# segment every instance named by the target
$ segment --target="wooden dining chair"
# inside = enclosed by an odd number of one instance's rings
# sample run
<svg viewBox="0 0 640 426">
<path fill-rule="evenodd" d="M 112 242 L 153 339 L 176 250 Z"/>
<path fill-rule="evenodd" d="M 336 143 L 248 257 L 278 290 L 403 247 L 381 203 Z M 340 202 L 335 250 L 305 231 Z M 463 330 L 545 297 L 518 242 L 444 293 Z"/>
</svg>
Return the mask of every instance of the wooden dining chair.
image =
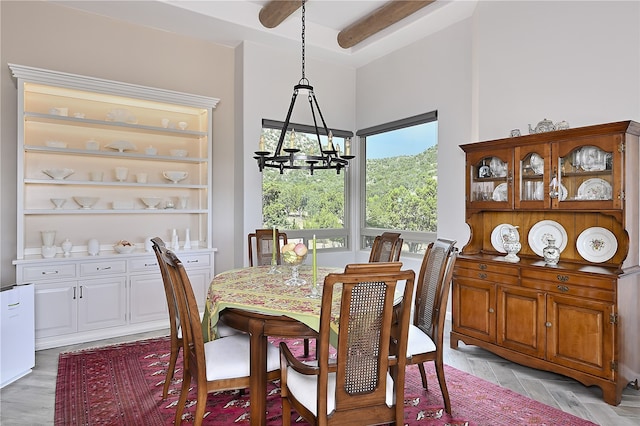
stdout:
<svg viewBox="0 0 640 426">
<path fill-rule="evenodd" d="M 248 248 L 249 266 L 258 266 L 271 265 L 273 249 L 275 249 L 276 253 L 277 264 L 281 264 L 280 252 L 280 248 L 288 242 L 286 233 L 276 230 L 277 239 L 275 248 L 273 246 L 273 229 L 258 229 L 253 233 L 248 233 Z"/>
<path fill-rule="evenodd" d="M 170 341 L 170 358 L 162 394 L 164 400 L 167 398 L 169 386 L 174 376 L 177 360 L 182 343 L 182 333 L 180 323 L 177 300 L 172 287 L 168 273 L 165 259 L 161 254 L 162 250 L 167 250 L 164 242 L 159 236 L 151 239 L 154 252 L 156 256 L 161 274 L 164 289 L 167 302 L 169 317 Z M 227 325 L 223 321 L 218 321 L 217 328 L 217 336 L 224 337 L 231 335 L 240 333 L 242 332 Z"/>
<path fill-rule="evenodd" d="M 384 232 L 384 233 L 375 237 L 372 247 L 369 259 L 369 262 L 393 262 L 399 260 L 403 243 L 403 239 L 399 236 L 402 234 L 398 233 Z"/>
<path fill-rule="evenodd" d="M 203 421 L 208 393 L 227 390 L 248 388 L 250 379 L 250 338 L 248 334 L 236 334 L 216 339 L 205 343 L 203 336 L 198 306 L 190 281 L 182 263 L 171 250 L 161 247 L 160 254 L 167 268 L 168 280 L 176 297 L 182 333 L 183 361 L 183 378 L 180 396 L 176 409 L 174 424 L 181 424 L 182 415 L 193 377 L 197 388 L 197 398 L 194 425 L 200 426 Z M 267 380 L 275 380 L 279 378 L 279 351 L 274 345 L 267 343 Z"/>
<path fill-rule="evenodd" d="M 343 273 L 328 274 L 324 281 L 316 361 L 302 362 L 294 357 L 285 342 L 280 343 L 281 365 L 281 389 L 283 425 L 290 425 L 292 407 L 311 424 L 324 425 L 361 425 L 387 423 L 403 425 L 405 358 L 411 303 L 405 304 L 398 317 L 394 316 L 394 294 L 399 281 L 406 280 L 403 295 L 403 300 L 412 300 L 415 273 L 411 270 L 401 271 L 402 264 L 398 262 L 387 263 L 382 262 L 374 264 L 348 264 Z M 329 348 L 337 325 L 336 359 L 329 358 Z M 340 298 L 339 311 L 331 312 L 334 301 L 334 287 Z M 390 355 L 391 341 L 398 345 L 401 356 Z"/>
<path fill-rule="evenodd" d="M 418 364 L 424 389 L 428 389 L 427 380 L 423 362 L 433 361 L 444 402 L 446 412 L 451 414 L 451 404 L 444 373 L 443 354 L 444 350 L 443 341 L 447 303 L 453 271 L 458 251 L 454 246 L 456 241 L 439 239 L 429 245 L 423 259 L 419 275 L 414 303 L 414 319 L 413 324 L 409 326 L 409 334 L 407 350 L 407 364 Z"/>
</svg>

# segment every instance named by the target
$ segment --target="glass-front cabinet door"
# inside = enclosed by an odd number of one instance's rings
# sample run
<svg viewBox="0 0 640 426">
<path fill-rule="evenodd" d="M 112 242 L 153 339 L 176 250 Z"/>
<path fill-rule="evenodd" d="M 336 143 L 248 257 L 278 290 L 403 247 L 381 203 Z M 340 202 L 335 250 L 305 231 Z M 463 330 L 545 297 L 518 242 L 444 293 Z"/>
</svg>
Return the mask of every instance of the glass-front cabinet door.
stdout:
<svg viewBox="0 0 640 426">
<path fill-rule="evenodd" d="M 622 136 L 618 135 L 614 137 L 598 138 L 590 138 L 563 145 L 555 144 L 552 148 L 555 160 L 553 174 L 549 183 L 549 193 L 552 200 L 552 207 L 562 209 L 581 209 L 585 208 L 604 209 L 620 209 L 622 205 L 622 171 L 616 169 L 615 165 L 621 165 Z"/>
<path fill-rule="evenodd" d="M 513 190 L 512 185 L 513 177 L 512 162 L 513 152 L 510 148 L 489 153 L 470 154 L 467 159 L 467 195 L 467 206 L 472 209 L 479 208 L 498 209 L 511 208 L 513 205 Z"/>
<path fill-rule="evenodd" d="M 515 207 L 525 209 L 538 209 L 550 206 L 548 189 L 550 178 L 551 159 L 550 144 L 539 144 L 537 145 L 520 146 L 515 148 L 515 160 L 514 197 Z"/>
</svg>

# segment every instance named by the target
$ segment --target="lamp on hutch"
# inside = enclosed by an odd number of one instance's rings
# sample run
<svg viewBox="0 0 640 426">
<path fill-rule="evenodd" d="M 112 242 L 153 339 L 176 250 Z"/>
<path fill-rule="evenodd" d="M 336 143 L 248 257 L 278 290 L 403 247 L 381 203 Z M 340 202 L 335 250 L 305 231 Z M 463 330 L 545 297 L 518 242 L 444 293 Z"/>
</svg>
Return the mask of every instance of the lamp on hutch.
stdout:
<svg viewBox="0 0 640 426">
<path fill-rule="evenodd" d="M 350 159 L 355 158 L 351 153 L 351 142 L 348 137 L 345 141 L 344 153 L 341 154 L 339 145 L 334 145 L 332 140 L 333 136 L 326 124 L 315 95 L 313 87 L 305 76 L 305 4 L 306 0 L 302 0 L 302 77 L 294 87 L 293 93 L 288 111 L 276 148 L 273 153 L 266 150 L 262 138 L 259 145 L 259 150 L 254 153 L 260 172 L 266 167 L 279 169 L 281 174 L 287 169 L 297 169 L 308 170 L 312 176 L 314 170 L 327 169 L 335 169 L 338 174 L 348 166 Z M 299 94 L 306 94 L 312 114 L 318 145 L 318 155 L 313 151 L 304 153 L 294 145 L 295 137 L 295 132 L 293 128 L 290 134 L 290 143 L 288 147 L 283 146 L 296 100 Z M 328 144 L 323 148 L 320 137 L 320 130 L 318 126 L 318 116 L 321 121 L 323 134 L 328 136 Z"/>
</svg>

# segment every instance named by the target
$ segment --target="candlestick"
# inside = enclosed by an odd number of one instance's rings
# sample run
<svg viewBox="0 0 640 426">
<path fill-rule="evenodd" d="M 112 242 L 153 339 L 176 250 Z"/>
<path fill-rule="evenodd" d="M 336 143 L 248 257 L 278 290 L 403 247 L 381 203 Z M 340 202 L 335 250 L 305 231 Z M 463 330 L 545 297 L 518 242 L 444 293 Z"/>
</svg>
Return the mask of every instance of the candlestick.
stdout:
<svg viewBox="0 0 640 426">
<path fill-rule="evenodd" d="M 272 262 L 276 262 L 277 261 L 276 256 L 276 247 L 277 241 L 276 228 L 277 227 L 273 226 L 273 232 L 272 236 L 273 240 L 272 247 Z"/>
<path fill-rule="evenodd" d="M 261 136 L 260 138 L 259 147 L 259 151 L 263 152 L 265 151 L 265 147 L 264 136 Z"/>
<path fill-rule="evenodd" d="M 293 129 L 290 136 L 290 148 L 292 149 L 294 148 L 295 136 L 295 129 Z"/>
<path fill-rule="evenodd" d="M 312 259 L 312 266 L 313 280 L 312 282 L 314 286 L 316 285 L 317 281 L 317 267 L 316 246 L 316 237 L 314 233 L 313 238 Z"/>
</svg>

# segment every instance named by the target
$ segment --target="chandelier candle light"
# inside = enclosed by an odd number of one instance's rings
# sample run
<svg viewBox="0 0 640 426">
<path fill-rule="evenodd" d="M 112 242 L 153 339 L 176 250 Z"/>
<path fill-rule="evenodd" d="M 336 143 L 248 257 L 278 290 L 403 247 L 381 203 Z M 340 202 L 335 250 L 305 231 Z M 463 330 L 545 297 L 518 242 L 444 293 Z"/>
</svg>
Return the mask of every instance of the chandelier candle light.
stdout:
<svg viewBox="0 0 640 426">
<path fill-rule="evenodd" d="M 279 169 L 281 174 L 287 169 L 301 169 L 308 170 L 312 176 L 315 169 L 335 169 L 338 174 L 348 166 L 350 159 L 355 158 L 351 153 L 351 141 L 346 138 L 344 154 L 341 154 L 339 146 L 334 146 L 332 139 L 333 135 L 327 126 L 319 106 L 313 89 L 305 75 L 305 0 L 302 0 L 302 77 L 294 88 L 290 106 L 274 153 L 266 150 L 264 139 L 262 136 L 259 143 L 259 150 L 255 154 L 260 173 L 266 167 Z M 301 153 L 299 148 L 295 148 L 295 129 L 290 134 L 289 148 L 282 148 L 288 129 L 298 93 L 306 93 L 311 110 L 319 151 L 318 156 L 313 149 L 308 153 Z M 316 116 L 316 111 L 322 123 L 323 132 L 328 138 L 328 145 L 324 148 L 321 143 L 320 132 Z"/>
<path fill-rule="evenodd" d="M 316 246 L 316 237 L 314 233 L 312 242 L 313 246 L 312 247 L 312 284 L 311 293 L 307 296 L 310 298 L 314 298 L 316 299 L 322 297 L 318 289 L 317 280 L 317 269 Z"/>
<path fill-rule="evenodd" d="M 277 227 L 273 226 L 272 237 L 272 256 L 271 265 L 270 269 L 268 273 L 271 274 L 280 273 L 277 268 L 277 257 L 276 252 L 278 241 L 277 233 L 276 228 Z"/>
</svg>

